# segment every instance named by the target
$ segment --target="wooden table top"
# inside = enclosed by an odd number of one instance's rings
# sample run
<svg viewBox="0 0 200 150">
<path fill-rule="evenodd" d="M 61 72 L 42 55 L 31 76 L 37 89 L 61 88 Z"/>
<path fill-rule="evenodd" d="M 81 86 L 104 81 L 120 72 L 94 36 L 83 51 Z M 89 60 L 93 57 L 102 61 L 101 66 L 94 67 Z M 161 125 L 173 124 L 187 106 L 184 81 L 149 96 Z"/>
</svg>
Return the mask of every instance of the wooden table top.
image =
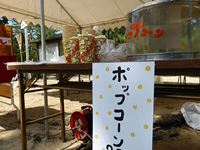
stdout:
<svg viewBox="0 0 200 150">
<path fill-rule="evenodd" d="M 37 62 L 39 63 L 35 63 L 29 62 L 31 63 L 23 62 L 24 63 L 16 62 L 10 62 L 8 63 L 7 64 L 7 69 L 10 70 L 16 70 L 19 72 L 28 72 L 33 73 L 31 72 L 44 73 L 74 73 L 87 74 L 91 74 L 92 72 L 92 63 L 79 63 L 75 64 L 57 63 L 43 63 Z M 155 74 L 158 75 L 183 75 L 200 76 L 200 59 L 195 59 L 191 60 L 163 60 L 155 61 Z"/>
<path fill-rule="evenodd" d="M 31 72 L 44 73 L 75 73 L 79 73 L 79 72 L 84 74 L 85 73 L 92 73 L 92 63 L 80 63 L 75 64 L 59 63 L 46 63 L 34 62 L 36 63 L 29 62 L 31 63 L 23 62 L 24 63 L 18 62 L 10 62 L 8 63 L 7 64 L 7 70 L 17 70 L 19 72 L 26 72 L 33 73 Z"/>
</svg>

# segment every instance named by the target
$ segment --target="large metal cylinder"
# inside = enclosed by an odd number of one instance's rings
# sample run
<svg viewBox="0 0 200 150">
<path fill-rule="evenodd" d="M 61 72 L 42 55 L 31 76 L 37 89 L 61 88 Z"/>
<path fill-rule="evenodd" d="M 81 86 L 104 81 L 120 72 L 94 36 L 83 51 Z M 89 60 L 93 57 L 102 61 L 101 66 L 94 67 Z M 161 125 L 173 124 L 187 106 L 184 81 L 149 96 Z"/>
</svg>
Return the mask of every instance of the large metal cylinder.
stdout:
<svg viewBox="0 0 200 150">
<path fill-rule="evenodd" d="M 200 1 L 186 0 L 160 0 L 144 4 L 131 11 L 128 15 L 128 19 L 127 38 L 129 46 L 128 54 L 136 59 L 150 60 L 169 59 L 183 59 L 200 58 Z"/>
</svg>

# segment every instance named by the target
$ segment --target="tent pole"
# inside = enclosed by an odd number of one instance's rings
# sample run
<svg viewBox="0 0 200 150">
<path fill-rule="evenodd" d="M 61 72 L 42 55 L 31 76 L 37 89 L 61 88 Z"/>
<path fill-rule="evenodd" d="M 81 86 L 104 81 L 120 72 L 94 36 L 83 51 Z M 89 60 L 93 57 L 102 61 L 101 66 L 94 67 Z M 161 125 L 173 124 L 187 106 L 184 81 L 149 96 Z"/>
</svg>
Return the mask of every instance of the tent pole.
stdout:
<svg viewBox="0 0 200 150">
<path fill-rule="evenodd" d="M 79 28 L 79 33 L 82 34 L 82 29 L 84 28 L 80 27 Z"/>
<path fill-rule="evenodd" d="M 46 55 L 45 40 L 45 35 L 44 28 L 45 24 L 44 19 L 45 21 L 44 16 L 44 0 L 40 0 L 40 12 L 41 18 L 40 16 L 41 26 L 41 47 L 43 54 L 43 61 L 46 61 Z M 44 92 L 44 116 L 47 116 L 48 114 L 48 102 L 47 93 L 47 89 L 45 89 Z M 48 120 L 45 120 L 45 135 L 47 139 L 49 136 L 48 124 Z M 47 78 L 46 74 L 43 74 L 43 85 L 46 86 L 47 84 Z"/>
<path fill-rule="evenodd" d="M 25 34 L 25 42 L 26 56 L 26 62 L 29 62 L 29 49 L 28 36 L 28 31 L 27 27 L 24 28 Z"/>
</svg>

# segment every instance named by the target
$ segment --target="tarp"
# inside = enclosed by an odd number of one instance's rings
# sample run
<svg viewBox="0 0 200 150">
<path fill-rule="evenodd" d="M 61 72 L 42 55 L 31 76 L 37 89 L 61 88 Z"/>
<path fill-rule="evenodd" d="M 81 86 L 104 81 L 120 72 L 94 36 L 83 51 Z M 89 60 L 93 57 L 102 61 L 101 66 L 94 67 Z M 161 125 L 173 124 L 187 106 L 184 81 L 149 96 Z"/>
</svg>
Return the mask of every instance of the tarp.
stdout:
<svg viewBox="0 0 200 150">
<path fill-rule="evenodd" d="M 44 0 L 45 20 L 46 25 L 58 28 L 62 28 L 63 25 L 74 25 L 84 27 L 95 25 L 111 23 L 118 23 L 123 22 L 126 18 L 128 12 L 139 5 L 151 0 Z M 6 16 L 10 19 L 15 18 L 20 21 L 23 20 L 27 22 L 40 23 L 40 0 L 0 0 L 0 16 Z"/>
</svg>

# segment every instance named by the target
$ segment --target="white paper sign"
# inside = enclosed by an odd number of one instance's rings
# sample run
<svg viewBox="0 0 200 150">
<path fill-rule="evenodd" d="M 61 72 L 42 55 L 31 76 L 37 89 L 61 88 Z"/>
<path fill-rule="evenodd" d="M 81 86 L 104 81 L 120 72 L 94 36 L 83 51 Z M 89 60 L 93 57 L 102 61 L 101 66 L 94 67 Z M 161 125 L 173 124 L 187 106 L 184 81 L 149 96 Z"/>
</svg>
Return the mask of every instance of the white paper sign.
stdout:
<svg viewBox="0 0 200 150">
<path fill-rule="evenodd" d="M 0 37 L 0 45 L 11 45 L 11 37 Z"/>
<path fill-rule="evenodd" d="M 152 141 L 153 119 L 154 88 L 154 62 L 124 62 L 122 63 L 94 63 L 93 66 L 93 150 L 152 150 Z"/>
</svg>

